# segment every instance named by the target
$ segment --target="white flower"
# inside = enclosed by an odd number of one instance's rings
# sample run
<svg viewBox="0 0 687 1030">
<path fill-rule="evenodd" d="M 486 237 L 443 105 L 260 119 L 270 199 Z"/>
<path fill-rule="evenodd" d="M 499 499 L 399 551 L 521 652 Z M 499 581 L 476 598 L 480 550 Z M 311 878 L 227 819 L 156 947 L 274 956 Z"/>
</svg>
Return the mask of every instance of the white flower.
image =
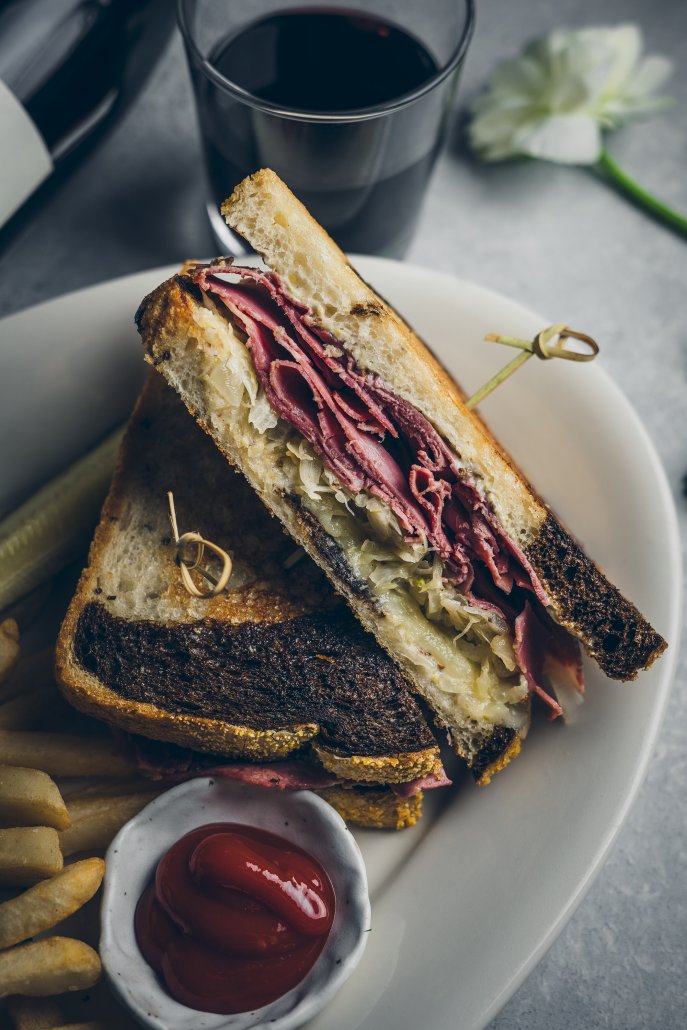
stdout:
<svg viewBox="0 0 687 1030">
<path fill-rule="evenodd" d="M 617 127 L 629 118 L 653 112 L 667 103 L 655 94 L 671 73 L 671 63 L 662 56 L 642 57 L 642 34 L 636 25 L 629 24 L 616 27 L 600 27 L 571 31 L 559 30 L 528 45 L 520 57 L 497 66 L 487 92 L 473 105 L 470 141 L 473 148 L 484 160 L 494 161 L 524 155 L 561 163 L 594 164 L 602 153 L 602 130 Z"/>
</svg>

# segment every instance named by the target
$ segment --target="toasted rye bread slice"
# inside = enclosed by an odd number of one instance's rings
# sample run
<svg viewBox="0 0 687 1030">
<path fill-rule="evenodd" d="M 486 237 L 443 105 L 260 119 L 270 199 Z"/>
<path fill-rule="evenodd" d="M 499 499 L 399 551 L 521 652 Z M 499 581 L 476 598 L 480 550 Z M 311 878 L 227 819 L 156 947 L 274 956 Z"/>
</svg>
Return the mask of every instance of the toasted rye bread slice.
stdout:
<svg viewBox="0 0 687 1030">
<path fill-rule="evenodd" d="M 242 181 L 221 208 L 228 225 L 246 239 L 283 280 L 293 298 L 312 308 L 320 324 L 337 338 L 363 369 L 381 375 L 397 393 L 421 411 L 482 481 L 490 503 L 508 537 L 524 550 L 550 597 L 557 620 L 574 634 L 611 679 L 631 680 L 658 657 L 668 645 L 590 559 L 537 494 L 510 457 L 487 430 L 477 414 L 464 407 L 462 391 L 419 338 L 388 305 L 358 276 L 346 257 L 277 176 L 267 168 Z"/>
<path fill-rule="evenodd" d="M 262 254 L 268 267 L 278 274 L 289 296 L 310 309 L 317 324 L 333 335 L 362 371 L 379 375 L 393 391 L 423 413 L 466 466 L 507 536 L 524 552 L 548 593 L 554 617 L 580 640 L 609 676 L 630 680 L 661 653 L 666 643 L 583 552 L 538 496 L 477 417 L 463 405 L 459 388 L 400 317 L 360 279 L 337 247 L 272 171 L 262 171 L 242 182 L 222 208 L 229 223 Z M 160 370 L 231 463 L 240 467 L 262 500 L 323 569 L 365 625 L 402 666 L 451 732 L 457 752 L 467 759 L 477 780 L 484 782 L 518 752 L 528 724 L 527 706 L 520 700 L 504 722 L 469 716 L 454 719 L 436 691 L 419 681 L 392 638 L 386 612 L 321 523 L 293 494 L 278 487 L 268 465 L 254 460 L 254 440 L 240 441 L 222 377 L 228 375 L 227 354 L 244 345 L 240 332 L 217 306 L 208 303 L 192 277 L 181 275 L 165 283 L 144 300 L 136 316 L 148 361 Z"/>
<path fill-rule="evenodd" d="M 122 729 L 216 755 L 262 760 L 283 758 L 311 743 L 321 763 L 337 776 L 363 783 L 406 782 L 441 770 L 437 744 L 403 676 L 332 593 L 323 576 L 305 556 L 293 564 L 294 546 L 262 507 L 240 476 L 231 472 L 207 436 L 200 431 L 160 376 L 152 373 L 132 418 L 84 572 L 62 627 L 57 645 L 57 675 L 65 696 L 77 708 Z M 227 591 L 209 600 L 193 598 L 181 584 L 171 537 L 166 491 L 173 490 L 182 533 L 193 528 L 234 555 L 234 571 Z M 401 809 L 389 799 L 396 820 Z"/>
<path fill-rule="evenodd" d="M 397 797 L 390 788 L 354 788 L 332 787 L 314 791 L 336 809 L 346 822 L 366 828 L 401 830 L 416 825 L 422 815 L 423 793 L 419 792 L 407 798 Z"/>
</svg>

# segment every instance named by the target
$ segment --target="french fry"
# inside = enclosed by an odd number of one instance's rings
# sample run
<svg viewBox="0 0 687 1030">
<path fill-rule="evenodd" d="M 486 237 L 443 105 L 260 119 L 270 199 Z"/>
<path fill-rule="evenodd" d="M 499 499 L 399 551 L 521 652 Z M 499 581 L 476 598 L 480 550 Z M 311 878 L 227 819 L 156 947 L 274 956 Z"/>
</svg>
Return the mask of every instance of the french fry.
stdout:
<svg viewBox="0 0 687 1030">
<path fill-rule="evenodd" d="M 48 600 L 52 591 L 52 581 L 42 585 L 20 598 L 5 609 L 5 616 L 16 619 L 21 633 L 25 632 L 40 614 Z"/>
<path fill-rule="evenodd" d="M 57 1002 L 50 998 L 30 998 L 19 996 L 15 996 L 8 999 L 7 1008 L 11 1018 L 14 1030 L 55 1030 L 64 1025 L 62 1012 Z"/>
<path fill-rule="evenodd" d="M 0 949 L 11 947 L 52 928 L 82 907 L 96 892 L 100 886 L 105 872 L 105 863 L 100 858 L 91 858 L 70 865 L 60 873 L 33 886 L 18 896 L 0 905 Z"/>
<path fill-rule="evenodd" d="M 121 797 L 136 794 L 153 794 L 158 795 L 177 784 L 179 780 L 146 779 L 141 777 L 118 780 L 95 779 L 85 785 L 75 786 L 64 793 L 65 800 L 68 805 L 74 801 L 95 798 L 99 799 Z"/>
<path fill-rule="evenodd" d="M 54 674 L 54 665 L 55 655 L 54 648 L 50 647 L 26 656 L 21 656 L 8 679 L 2 686 L 0 690 L 0 700 L 6 700 L 32 690 L 40 686 L 57 686 Z"/>
<path fill-rule="evenodd" d="M 56 683 L 54 671 L 55 663 L 55 650 L 53 646 L 49 646 L 21 657 L 14 675 L 21 682 L 33 685 L 39 684 Z"/>
<path fill-rule="evenodd" d="M 63 859 L 59 844 L 59 835 L 54 828 L 42 826 L 0 829 L 0 884 L 20 886 L 30 886 L 61 871 L 63 867 Z"/>
<path fill-rule="evenodd" d="M 45 773 L 39 770 L 12 766 L 0 766 L 0 827 L 37 826 L 49 826 L 61 831 L 69 827 L 70 819 L 63 799 L 54 781 Z"/>
<path fill-rule="evenodd" d="M 66 802 L 72 825 L 59 834 L 60 847 L 65 858 L 83 851 L 105 851 L 118 831 L 127 822 L 159 794 L 158 792 L 142 793 L 120 797 L 88 797 Z"/>
<path fill-rule="evenodd" d="M 113 777 L 131 775 L 133 771 L 132 764 L 115 750 L 114 744 L 108 739 L 81 735 L 48 733 L 24 731 L 0 731 L 0 763 L 8 765 L 37 768 L 53 776 L 96 776 Z"/>
<path fill-rule="evenodd" d="M 60 1024 L 60 1026 L 55 1028 L 55 1030 L 114 1030 L 113 1024 L 107 1023 L 100 1021 L 89 1021 L 87 1022 L 65 1024 Z"/>
<path fill-rule="evenodd" d="M 36 714 L 35 724 L 32 728 L 50 733 L 74 735 L 88 735 L 93 741 L 97 739 L 107 741 L 111 739 L 107 724 L 96 720 L 78 711 L 65 700 L 57 688 L 54 689 Z"/>
<path fill-rule="evenodd" d="M 20 694 L 0 705 L 0 730 L 26 730 L 33 729 L 40 725 L 42 710 L 56 692 L 56 686 L 39 686 L 32 690 Z"/>
<path fill-rule="evenodd" d="M 19 629 L 16 620 L 9 618 L 0 622 L 0 682 L 6 679 L 16 663 L 19 657 L 20 650 L 19 641 Z"/>
<path fill-rule="evenodd" d="M 88 988 L 95 984 L 101 975 L 101 964 L 97 952 L 84 942 L 64 937 L 54 936 L 16 947 L 0 953 L 0 998 L 12 994 L 21 994 L 31 996 L 47 996 Z"/>
<path fill-rule="evenodd" d="M 54 672 L 54 648 L 47 648 L 19 660 L 12 673 L 4 683 L 0 684 L 0 730 L 47 730 L 51 732 L 86 732 L 90 734 L 101 725 L 76 712 L 63 698 L 56 683 Z"/>
</svg>

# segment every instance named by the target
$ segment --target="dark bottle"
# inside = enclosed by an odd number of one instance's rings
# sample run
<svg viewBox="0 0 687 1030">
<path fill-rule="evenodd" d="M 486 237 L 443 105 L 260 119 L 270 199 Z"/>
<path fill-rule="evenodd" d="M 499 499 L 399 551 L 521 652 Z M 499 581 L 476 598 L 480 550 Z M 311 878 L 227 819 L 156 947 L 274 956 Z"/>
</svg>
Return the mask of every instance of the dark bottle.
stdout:
<svg viewBox="0 0 687 1030">
<path fill-rule="evenodd" d="M 69 165 L 124 109 L 140 89 L 164 47 L 174 25 L 174 0 L 0 0 L 0 227 L 54 171 Z"/>
<path fill-rule="evenodd" d="M 446 114 L 453 91 L 449 88 L 428 93 L 390 113 L 383 108 L 417 92 L 435 76 L 440 66 L 421 40 L 394 23 L 357 11 L 340 8 L 286 9 L 252 22 L 214 46 L 210 62 L 225 78 L 258 100 L 288 111 L 274 112 L 246 103 L 209 81 L 191 59 L 213 200 L 218 204 L 245 175 L 267 164 L 278 172 L 344 250 L 401 255 L 410 239 L 419 211 L 427 179 L 443 140 Z M 317 119 L 317 115 L 338 117 Z"/>
</svg>

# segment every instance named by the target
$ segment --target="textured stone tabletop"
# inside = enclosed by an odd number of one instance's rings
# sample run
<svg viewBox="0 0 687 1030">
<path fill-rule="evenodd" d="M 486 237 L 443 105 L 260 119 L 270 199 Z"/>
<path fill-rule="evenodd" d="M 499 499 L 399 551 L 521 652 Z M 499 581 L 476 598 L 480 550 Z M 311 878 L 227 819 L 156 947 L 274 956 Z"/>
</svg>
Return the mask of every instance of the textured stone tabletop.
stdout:
<svg viewBox="0 0 687 1030">
<path fill-rule="evenodd" d="M 525 40 L 558 26 L 637 21 L 643 28 L 649 50 L 668 54 L 677 66 L 669 90 L 677 102 L 672 111 L 614 134 L 609 148 L 639 180 L 682 211 L 687 211 L 687 4 L 682 0 L 529 0 L 478 0 L 478 25 L 462 85 L 453 143 L 437 168 L 408 260 L 483 283 L 553 317 L 589 328 L 604 343 L 603 362 L 638 411 L 665 465 L 685 538 L 687 503 L 681 492 L 687 462 L 687 242 L 650 220 L 587 171 L 528 162 L 484 168 L 466 154 L 459 120 L 465 103 L 483 84 L 495 61 L 518 51 Z M 672 697 L 647 779 L 608 860 L 582 904 L 551 949 L 492 1024 L 493 1030 L 571 1030 L 653 1028 L 682 1030 L 687 1024 L 687 666 L 683 652 Z M 55 194 L 40 213 L 0 256 L 0 313 L 6 314 L 77 287 L 141 269 L 214 252 L 203 209 L 204 190 L 190 90 L 179 41 L 175 40 L 134 108 L 116 130 Z"/>
</svg>

